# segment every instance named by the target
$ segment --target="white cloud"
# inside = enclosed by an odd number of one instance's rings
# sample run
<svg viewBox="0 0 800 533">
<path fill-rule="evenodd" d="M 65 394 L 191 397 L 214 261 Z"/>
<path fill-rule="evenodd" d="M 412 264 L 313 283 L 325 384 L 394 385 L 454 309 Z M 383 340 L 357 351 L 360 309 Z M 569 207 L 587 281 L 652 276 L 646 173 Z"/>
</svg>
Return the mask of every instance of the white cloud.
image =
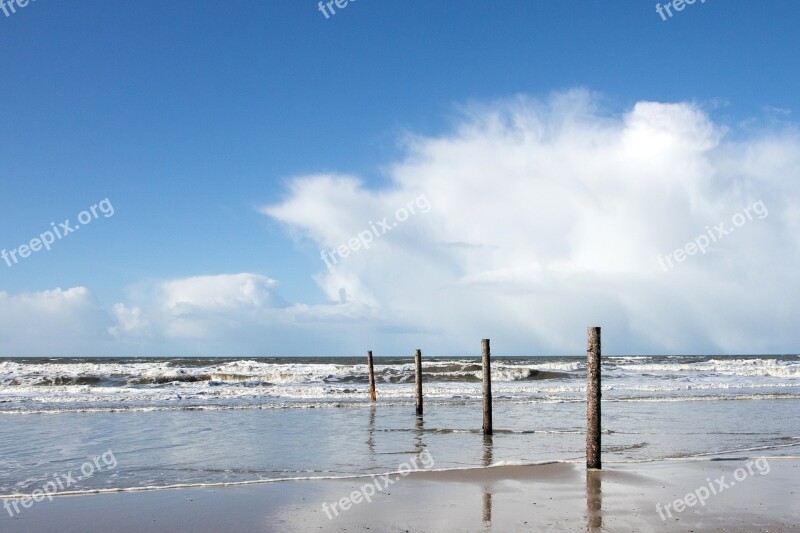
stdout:
<svg viewBox="0 0 800 533">
<path fill-rule="evenodd" d="M 0 342 L 3 354 L 29 356 L 50 356 L 81 355 L 89 351 L 96 353 L 98 349 L 102 350 L 108 340 L 104 329 L 110 324 L 109 316 L 97 305 L 86 287 L 76 287 L 63 290 L 59 288 L 51 290 L 13 295 L 0 291 Z"/>
<path fill-rule="evenodd" d="M 260 210 L 281 223 L 294 238 L 329 252 L 385 219 L 393 223 L 396 211 L 424 195 L 431 210 L 413 215 L 328 269 L 318 256 L 319 272 L 313 277 L 329 304 L 288 303 L 280 297 L 277 280 L 247 272 L 153 281 L 104 312 L 84 287 L 11 296 L 0 291 L 0 340 L 6 353 L 21 355 L 290 355 L 355 355 L 371 348 L 382 354 L 410 354 L 417 346 L 430 354 L 478 353 L 480 338 L 491 337 L 496 354 L 582 353 L 586 325 L 604 326 L 604 353 L 793 352 L 798 344 L 798 252 L 800 248 L 800 137 L 792 126 L 760 127 L 720 125 L 694 104 L 641 102 L 619 115 L 600 114 L 593 96 L 575 90 L 541 102 L 522 97 L 466 109 L 464 121 L 447 134 L 433 137 L 409 136 L 405 158 L 388 167 L 387 186 L 366 186 L 356 176 L 312 175 L 292 179 L 286 200 Z M 657 260 L 760 199 L 769 208 L 769 217 L 752 221 L 666 273 Z"/>
<path fill-rule="evenodd" d="M 108 313 L 99 306 L 85 287 L 12 295 L 0 291 L 0 342 L 3 355 L 55 356 L 144 355 L 259 355 L 328 354 L 346 350 L 347 341 L 360 337 L 356 334 L 340 337 L 343 331 L 361 324 L 373 324 L 374 320 L 362 304 L 349 302 L 324 305 L 286 304 L 276 292 L 277 282 L 265 276 L 249 273 L 239 273 L 189 277 L 157 281 L 137 286 L 126 302 L 117 302 Z"/>
<path fill-rule="evenodd" d="M 356 303 L 340 303 L 324 305 L 287 304 L 276 291 L 279 282 L 266 276 L 250 273 L 199 276 L 159 281 L 139 287 L 128 303 L 117 303 L 114 307 L 115 325 L 109 329 L 123 352 L 134 354 L 211 355 L 254 355 L 319 354 L 331 353 L 319 346 L 332 346 L 332 350 L 342 350 L 345 343 L 336 336 L 341 334 L 343 326 L 358 324 L 363 319 L 372 320 L 365 312 L 363 305 Z"/>
<path fill-rule="evenodd" d="M 499 351 L 581 353 L 585 325 L 606 325 L 606 347 L 614 352 L 714 352 L 791 351 L 799 339 L 794 327 L 799 306 L 787 296 L 798 290 L 798 179 L 800 175 L 800 140 L 791 129 L 727 141 L 731 134 L 695 105 L 640 102 L 622 116 L 600 116 L 590 95 L 578 90 L 541 102 L 520 98 L 468 110 L 468 118 L 451 134 L 433 138 L 411 137 L 407 157 L 391 168 L 390 185 L 378 190 L 368 189 L 353 176 L 319 175 L 295 178 L 287 200 L 262 211 L 289 226 L 296 238 L 309 239 L 322 249 L 334 248 L 422 193 L 431 201 L 431 213 L 409 219 L 366 249 L 355 252 L 315 278 L 332 303 L 341 301 L 341 293 L 370 310 L 370 317 L 406 330 L 403 336 L 382 339 L 394 349 L 410 349 L 420 344 L 441 351 L 475 350 L 481 336 L 494 336 Z M 671 272 L 663 272 L 656 258 L 678 248 L 759 199 L 769 208 L 770 217 L 750 222 L 703 254 L 690 257 Z"/>
<path fill-rule="evenodd" d="M 122 303 L 118 303 L 113 306 L 113 314 L 116 320 L 116 324 L 108 329 L 110 334 L 117 336 L 126 335 L 147 335 L 150 331 L 150 322 L 144 317 L 141 307 L 128 307 Z"/>
<path fill-rule="evenodd" d="M 185 339 L 191 341 L 214 339 L 233 334 L 237 331 L 269 320 L 270 311 L 283 305 L 281 299 L 271 292 L 278 282 L 267 277 L 249 273 L 198 276 L 160 281 L 152 285 L 137 298 L 141 301 L 132 306 L 117 302 L 113 309 L 118 323 L 109 331 L 118 336 L 134 335 L 151 336 L 162 339 Z"/>
<path fill-rule="evenodd" d="M 213 312 L 225 311 L 240 308 L 255 308 L 270 307 L 274 298 L 270 294 L 270 289 L 277 284 L 276 280 L 253 274 L 241 273 L 229 275 L 201 276 L 172 280 L 161 283 L 160 287 L 163 305 L 176 314 L 198 310 Z"/>
</svg>

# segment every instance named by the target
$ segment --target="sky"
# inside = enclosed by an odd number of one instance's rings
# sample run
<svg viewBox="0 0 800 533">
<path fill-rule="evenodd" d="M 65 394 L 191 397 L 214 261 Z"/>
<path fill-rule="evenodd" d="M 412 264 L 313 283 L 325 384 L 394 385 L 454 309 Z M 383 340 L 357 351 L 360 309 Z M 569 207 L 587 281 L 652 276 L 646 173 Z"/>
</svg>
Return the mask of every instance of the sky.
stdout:
<svg viewBox="0 0 800 533">
<path fill-rule="evenodd" d="M 602 326 L 605 354 L 703 354 L 798 353 L 800 228 L 799 33 L 800 4 L 794 1 L 698 0 L 679 9 L 647 0 L 455 1 L 350 0 L 342 9 L 307 0 L 131 2 L 40 0 L 0 9 L 0 147 L 0 249 L 0 356 L 248 356 L 410 354 L 418 347 L 431 355 L 478 355 L 482 338 L 490 338 L 498 355 L 580 355 L 585 349 L 586 326 Z"/>
</svg>

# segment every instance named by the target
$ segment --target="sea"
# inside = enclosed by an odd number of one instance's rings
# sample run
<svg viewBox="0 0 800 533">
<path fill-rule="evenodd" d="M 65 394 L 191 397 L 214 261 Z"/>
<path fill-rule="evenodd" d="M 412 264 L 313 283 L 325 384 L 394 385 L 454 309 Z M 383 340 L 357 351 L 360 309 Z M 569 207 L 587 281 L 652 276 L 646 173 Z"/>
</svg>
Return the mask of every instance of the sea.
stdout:
<svg viewBox="0 0 800 533">
<path fill-rule="evenodd" d="M 3 358 L 0 367 L 0 496 L 29 494 L 55 480 L 63 481 L 59 492 L 87 493 L 262 483 L 301 478 L 330 478 L 394 472 L 424 451 L 431 459 L 426 467 L 442 469 L 585 460 L 586 366 L 585 357 L 492 357 L 493 436 L 482 435 L 482 370 L 478 357 L 423 357 L 424 415 L 417 417 L 414 402 L 414 367 L 412 357 L 375 358 L 377 402 L 369 402 L 366 357 L 182 358 Z M 795 457 L 800 453 L 800 355 L 680 356 L 642 356 L 604 356 L 602 367 L 602 443 L 604 463 L 695 460 L 699 458 L 744 456 Z"/>
</svg>

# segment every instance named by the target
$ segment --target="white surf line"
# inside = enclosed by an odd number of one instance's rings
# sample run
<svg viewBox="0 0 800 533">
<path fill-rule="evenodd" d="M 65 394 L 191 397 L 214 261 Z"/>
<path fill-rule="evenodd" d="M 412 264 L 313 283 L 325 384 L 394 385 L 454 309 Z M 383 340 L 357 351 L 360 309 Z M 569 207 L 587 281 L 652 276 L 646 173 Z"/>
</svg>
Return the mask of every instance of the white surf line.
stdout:
<svg viewBox="0 0 800 533">
<path fill-rule="evenodd" d="M 704 460 L 708 457 L 715 456 L 720 456 L 734 453 L 758 451 L 765 450 L 800 446 L 800 442 L 795 442 L 794 443 L 767 445 L 729 450 L 725 450 L 714 452 L 699 453 L 688 457 L 668 457 L 664 460 L 673 460 L 678 461 L 695 459 Z M 800 439 L 800 437 L 791 437 L 794 439 Z"/>
<path fill-rule="evenodd" d="M 432 473 L 473 470 L 482 470 L 512 466 L 516 467 L 537 466 L 556 464 L 568 464 L 581 462 L 568 460 L 553 460 L 529 463 L 500 462 L 487 466 L 476 466 L 454 467 L 438 469 L 422 469 L 407 471 L 394 471 L 370 474 L 360 474 L 341 476 L 315 476 L 249 480 L 235 482 L 193 483 L 158 486 L 128 487 L 97 489 L 89 489 L 74 491 L 66 491 L 52 494 L 52 497 L 134 492 L 142 492 L 198 488 L 216 488 L 266 484 L 291 481 L 353 480 L 397 475 L 412 476 L 418 473 L 427 472 Z M 14 493 L 16 494 L 0 495 L 2 500 L 32 497 L 31 494 Z"/>
<path fill-rule="evenodd" d="M 581 457 L 575 459 L 553 460 L 526 463 L 510 461 L 502 461 L 486 466 L 476 466 L 454 467 L 438 469 L 422 469 L 404 472 L 396 471 L 371 474 L 361 474 L 342 476 L 315 476 L 249 480 L 234 482 L 198 483 L 177 484 L 161 486 L 127 487 L 100 489 L 90 489 L 75 491 L 66 491 L 52 494 L 53 497 L 136 492 L 146 492 L 167 490 L 213 488 L 259 485 L 283 482 L 300 481 L 329 481 L 362 479 L 396 475 L 412 476 L 421 472 L 438 473 L 475 470 L 483 470 L 506 467 L 521 467 L 540 466 L 556 464 L 580 464 L 586 459 Z M 603 465 L 616 464 L 622 465 L 655 463 L 660 462 L 712 462 L 709 456 L 714 454 L 682 458 L 671 458 L 632 460 L 603 461 Z M 0 500 L 14 500 L 33 496 L 30 494 L 14 493 L 16 494 L 0 495 Z M 770 460 L 800 460 L 800 456 L 776 456 L 772 457 L 760 456 Z M 733 460 L 755 459 L 755 457 L 747 457 L 729 458 L 720 457 L 720 459 Z M 721 453 L 732 453 L 738 451 L 751 451 L 763 448 L 755 448 Z M 793 445 L 781 445 L 775 447 L 784 447 Z"/>
</svg>

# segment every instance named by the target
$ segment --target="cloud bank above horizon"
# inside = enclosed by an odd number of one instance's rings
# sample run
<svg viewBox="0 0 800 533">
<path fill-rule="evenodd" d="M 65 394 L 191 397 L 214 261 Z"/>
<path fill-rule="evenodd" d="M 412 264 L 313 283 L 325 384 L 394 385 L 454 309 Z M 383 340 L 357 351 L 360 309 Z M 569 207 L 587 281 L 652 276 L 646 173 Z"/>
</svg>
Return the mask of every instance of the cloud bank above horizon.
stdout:
<svg viewBox="0 0 800 533">
<path fill-rule="evenodd" d="M 696 104 L 640 102 L 622 114 L 601 113 L 597 97 L 576 89 L 542 101 L 522 96 L 465 109 L 462 120 L 448 133 L 436 136 L 409 135 L 404 141 L 405 157 L 387 167 L 385 185 L 365 184 L 357 175 L 319 174 L 292 178 L 284 201 L 261 208 L 262 214 L 280 223 L 303 250 L 326 251 L 314 280 L 326 303 L 285 302 L 278 281 L 256 273 L 217 274 L 156 281 L 138 289 L 134 297 L 105 309 L 85 287 L 12 295 L 0 291 L 0 331 L 7 353 L 15 355 L 139 354 L 154 355 L 359 355 L 371 348 L 382 354 L 410 354 L 417 346 L 432 355 L 477 353 L 480 338 L 491 337 L 497 354 L 582 354 L 586 326 L 604 326 L 604 353 L 793 353 L 800 339 L 794 327 L 800 309 L 792 296 L 800 287 L 796 266 L 800 249 L 800 136 L 793 124 L 777 123 L 758 128 L 723 126 Z M 702 252 L 689 245 L 703 235 L 714 237 Z M 726 235 L 714 230 L 724 222 Z"/>
</svg>

